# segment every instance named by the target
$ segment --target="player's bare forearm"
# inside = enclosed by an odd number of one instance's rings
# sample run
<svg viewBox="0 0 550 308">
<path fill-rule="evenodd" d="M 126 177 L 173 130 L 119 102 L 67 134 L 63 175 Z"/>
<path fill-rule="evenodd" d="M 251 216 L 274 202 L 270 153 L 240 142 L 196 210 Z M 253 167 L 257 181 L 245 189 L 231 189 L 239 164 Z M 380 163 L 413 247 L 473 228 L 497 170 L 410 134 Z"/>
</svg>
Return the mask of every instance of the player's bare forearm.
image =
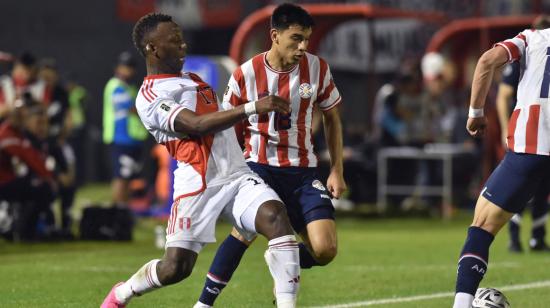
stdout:
<svg viewBox="0 0 550 308">
<path fill-rule="evenodd" d="M 246 105 L 250 108 L 249 112 L 256 114 L 265 114 L 273 111 L 287 114 L 290 110 L 289 102 L 277 96 L 269 95 L 258 100 L 250 102 L 244 105 L 239 105 L 232 109 L 199 115 L 187 109 L 180 110 L 174 121 L 174 130 L 179 133 L 190 135 L 199 135 L 199 136 L 211 134 L 227 129 L 233 126 L 237 123 L 247 118 L 246 111 Z"/>
<path fill-rule="evenodd" d="M 188 109 L 184 109 L 178 113 L 174 121 L 174 130 L 179 133 L 190 135 L 199 135 L 199 136 L 211 134 L 230 128 L 240 121 L 244 120 L 247 117 L 244 110 L 244 106 L 242 105 L 229 110 L 214 112 L 202 115 L 198 115 Z"/>
<path fill-rule="evenodd" d="M 323 113 L 324 127 L 325 136 L 330 156 L 331 170 L 343 174 L 343 145 L 342 128 L 339 111 L 337 107 Z"/>
<path fill-rule="evenodd" d="M 478 61 L 474 74 L 472 85 L 472 90 L 470 102 L 470 107 L 472 108 L 479 109 L 484 107 L 485 101 L 494 76 L 495 70 L 505 64 L 508 60 L 508 55 L 505 49 L 499 46 L 495 46 L 483 54 Z"/>
</svg>

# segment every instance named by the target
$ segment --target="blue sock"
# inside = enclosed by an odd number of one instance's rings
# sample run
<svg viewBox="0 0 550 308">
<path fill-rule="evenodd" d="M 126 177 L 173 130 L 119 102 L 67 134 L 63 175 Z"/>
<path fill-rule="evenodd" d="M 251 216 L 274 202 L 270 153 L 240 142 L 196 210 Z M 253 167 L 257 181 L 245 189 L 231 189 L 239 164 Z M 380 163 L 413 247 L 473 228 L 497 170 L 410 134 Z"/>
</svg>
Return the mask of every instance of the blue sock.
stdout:
<svg viewBox="0 0 550 308">
<path fill-rule="evenodd" d="M 468 235 L 461 254 L 458 265 L 456 288 L 456 293 L 461 292 L 474 295 L 483 277 L 487 270 L 488 260 L 489 248 L 494 238 L 492 234 L 478 227 L 470 227 L 468 230 Z"/>
<path fill-rule="evenodd" d="M 306 269 L 311 268 L 311 267 L 320 265 L 312 256 L 304 244 L 305 243 L 299 243 L 299 247 L 300 265 L 301 268 Z"/>
<path fill-rule="evenodd" d="M 243 243 L 231 235 L 229 235 L 220 246 L 217 251 L 208 273 L 199 301 L 204 304 L 213 306 L 214 302 L 223 289 L 228 283 L 237 267 L 248 246 Z"/>
</svg>

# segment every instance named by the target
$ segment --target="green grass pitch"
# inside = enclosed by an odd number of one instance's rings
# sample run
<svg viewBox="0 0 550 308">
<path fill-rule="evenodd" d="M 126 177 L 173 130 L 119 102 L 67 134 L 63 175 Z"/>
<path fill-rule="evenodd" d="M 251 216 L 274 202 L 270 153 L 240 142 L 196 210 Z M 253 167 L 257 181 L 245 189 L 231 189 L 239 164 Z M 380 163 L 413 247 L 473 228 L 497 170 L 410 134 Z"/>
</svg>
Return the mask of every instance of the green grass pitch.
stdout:
<svg viewBox="0 0 550 308">
<path fill-rule="evenodd" d="M 406 218 L 378 219 L 338 218 L 339 254 L 333 263 L 326 267 L 319 267 L 302 272 L 302 283 L 299 299 L 299 307 L 336 305 L 363 302 L 370 307 L 452 307 L 452 297 L 444 294 L 438 297 L 405 302 L 403 298 L 452 292 L 454 288 L 457 257 L 465 237 L 471 214 L 465 213 L 449 222 L 433 219 Z M 159 221 L 142 219 L 135 230 L 135 240 L 129 243 L 95 242 L 51 243 L 24 245 L 7 243 L 0 240 L 0 307 L 98 307 L 114 283 L 126 279 L 148 260 L 160 257 L 163 251 L 154 248 L 154 227 Z M 514 308 L 547 307 L 550 302 L 550 254 L 525 253 L 521 255 L 509 254 L 506 249 L 507 234 L 503 231 L 492 245 L 489 270 L 482 284 L 485 288 L 521 285 L 542 281 L 546 286 L 504 291 Z M 266 241 L 260 238 L 247 252 L 231 282 L 217 301 L 217 307 L 272 307 L 272 282 L 263 258 Z M 211 244 L 204 249 L 190 278 L 178 284 L 147 294 L 132 301 L 129 307 L 191 307 L 197 299 L 217 244 Z M 231 227 L 222 222 L 217 229 L 218 240 L 223 240 Z M 390 299 L 395 298 L 394 303 L 374 304 L 367 301 Z M 529 230 L 524 227 L 523 238 L 525 243 Z"/>
</svg>

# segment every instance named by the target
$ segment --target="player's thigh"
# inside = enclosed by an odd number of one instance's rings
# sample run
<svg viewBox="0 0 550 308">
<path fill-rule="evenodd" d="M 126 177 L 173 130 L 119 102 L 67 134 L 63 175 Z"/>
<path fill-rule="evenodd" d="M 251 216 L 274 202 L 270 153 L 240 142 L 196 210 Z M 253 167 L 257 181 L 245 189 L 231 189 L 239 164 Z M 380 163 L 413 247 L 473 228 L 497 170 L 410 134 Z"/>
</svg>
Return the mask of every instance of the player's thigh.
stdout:
<svg viewBox="0 0 550 308">
<path fill-rule="evenodd" d="M 498 166 L 493 172 L 487 181 L 477 201 L 473 225 L 478 226 L 494 234 L 496 234 L 505 223 L 512 217 L 514 213 L 521 213 L 525 207 L 527 203 L 539 188 L 541 183 L 548 173 L 550 169 L 550 159 L 545 156 L 526 154 L 519 154 L 512 152 L 508 152 Z"/>
<path fill-rule="evenodd" d="M 199 194 L 178 199 L 172 206 L 170 215 L 166 231 L 166 247 L 173 247 L 189 249 L 198 253 L 205 243 L 215 242 L 215 228 L 217 220 L 226 205 L 229 204 L 233 196 L 232 192 L 228 191 L 228 187 L 222 185 L 218 186 L 209 187 Z M 199 243 L 202 245 L 196 245 L 192 243 Z"/>
<path fill-rule="evenodd" d="M 317 221 L 328 220 L 335 221 L 334 210 L 328 191 L 318 178 L 315 172 L 311 171 L 307 171 L 302 178 L 301 186 L 296 191 L 296 196 L 290 200 L 287 206 L 293 209 L 289 211 L 289 217 L 294 229 L 300 233 L 309 228 L 310 224 Z M 294 209 L 300 209 L 297 211 Z"/>
<path fill-rule="evenodd" d="M 499 231 L 511 218 L 515 214 L 510 212 L 503 209 L 487 199 L 482 195 L 480 195 L 477 201 L 472 226 L 479 227 L 494 235 L 496 235 Z"/>
<path fill-rule="evenodd" d="M 235 196 L 231 203 L 224 210 L 224 216 L 232 222 L 235 228 L 241 236 L 248 241 L 253 240 L 257 234 L 256 225 L 256 219 L 259 210 L 265 203 L 273 204 L 277 207 L 282 207 L 277 211 L 286 216 L 282 202 L 274 190 L 269 187 L 257 174 L 251 172 L 235 180 L 232 184 L 235 190 Z"/>
<path fill-rule="evenodd" d="M 337 238 L 336 225 L 334 220 L 330 219 L 319 219 L 311 222 L 307 224 L 306 228 L 300 235 L 306 244 L 310 247 L 314 254 L 319 255 L 335 255 L 337 250 Z"/>
<path fill-rule="evenodd" d="M 540 186 L 541 182 L 545 179 L 550 169 L 550 160 L 547 156 L 526 154 L 520 154 L 512 152 L 507 152 L 504 158 L 490 176 L 487 181 L 481 193 L 482 196 L 493 204 L 508 212 L 514 213 L 518 213 L 522 212 L 528 202 Z M 485 204 L 482 199 L 480 204 Z"/>
</svg>

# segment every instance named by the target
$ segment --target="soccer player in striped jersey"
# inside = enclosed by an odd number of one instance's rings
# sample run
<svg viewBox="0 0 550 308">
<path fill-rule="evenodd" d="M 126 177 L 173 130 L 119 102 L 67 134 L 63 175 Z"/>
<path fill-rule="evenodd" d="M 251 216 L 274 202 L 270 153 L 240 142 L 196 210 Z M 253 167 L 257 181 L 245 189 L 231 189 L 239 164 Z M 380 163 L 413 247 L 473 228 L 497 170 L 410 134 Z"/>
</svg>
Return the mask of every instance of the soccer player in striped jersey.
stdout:
<svg viewBox="0 0 550 308">
<path fill-rule="evenodd" d="M 342 131 L 338 107 L 341 97 L 332 78 L 329 67 L 323 59 L 306 52 L 314 23 L 312 17 L 301 7 L 291 4 L 282 4 L 275 9 L 271 18 L 270 36 L 272 43 L 270 50 L 257 55 L 237 68 L 230 79 L 223 101 L 228 108 L 235 108 L 269 95 L 277 95 L 289 100 L 291 105 L 291 113 L 287 115 L 275 112 L 258 116 L 254 114 L 235 127 L 237 135 L 244 145 L 244 155 L 250 167 L 277 192 L 284 202 L 294 230 L 301 235 L 304 243 L 300 243 L 300 264 L 303 269 L 318 265 L 325 265 L 331 262 L 337 253 L 337 238 L 331 196 L 339 198 L 346 189 L 343 173 L 342 150 Z M 231 278 L 250 242 L 245 239 L 234 229 L 219 248 L 208 273 L 202 293 L 195 307 L 212 307 L 215 299 Z M 324 126 L 330 157 L 331 169 L 326 186 L 319 180 L 316 170 L 318 160 L 313 150 L 312 137 L 312 116 L 316 104 L 323 113 Z"/>
<path fill-rule="evenodd" d="M 274 111 L 284 115 L 290 111 L 288 101 L 272 95 L 229 110 L 223 110 L 212 88 L 193 73 L 180 74 L 186 50 L 180 27 L 167 15 L 153 13 L 142 17 L 135 25 L 133 35 L 135 46 L 146 59 L 147 75 L 136 99 L 136 108 L 143 124 L 159 143 L 165 146 L 173 158 L 178 159 L 178 166 L 174 173 L 174 199 L 167 229 L 166 248 L 163 258 L 151 260 L 126 281 L 115 285 L 100 307 L 105 308 L 123 307 L 134 297 L 164 286 L 176 283 L 190 275 L 199 253 L 206 243 L 215 242 L 215 224 L 218 217 L 224 215 L 244 237 L 250 240 L 260 233 L 268 239 L 267 264 L 275 282 L 278 307 L 295 308 L 299 282 L 299 252 L 297 242 L 283 205 L 276 193 L 246 165 L 232 126 L 248 116 L 265 114 Z"/>
<path fill-rule="evenodd" d="M 486 119 L 483 114 L 483 109 L 489 88 L 492 82 L 495 72 L 508 62 L 521 61 L 522 76 L 518 86 L 516 105 L 510 119 L 508 127 L 507 145 L 509 150 L 487 181 L 477 201 L 472 225 L 470 227 L 458 263 L 456 290 L 454 308 L 471 308 L 474 295 L 488 267 L 489 248 L 495 236 L 514 214 L 522 211 L 528 201 L 550 173 L 550 106 L 548 101 L 550 80 L 550 28 L 541 30 L 525 30 L 515 37 L 496 44 L 493 48 L 485 52 L 478 61 L 473 78 L 469 115 L 466 127 L 471 136 L 478 137 L 483 136 L 486 125 Z"/>
</svg>

